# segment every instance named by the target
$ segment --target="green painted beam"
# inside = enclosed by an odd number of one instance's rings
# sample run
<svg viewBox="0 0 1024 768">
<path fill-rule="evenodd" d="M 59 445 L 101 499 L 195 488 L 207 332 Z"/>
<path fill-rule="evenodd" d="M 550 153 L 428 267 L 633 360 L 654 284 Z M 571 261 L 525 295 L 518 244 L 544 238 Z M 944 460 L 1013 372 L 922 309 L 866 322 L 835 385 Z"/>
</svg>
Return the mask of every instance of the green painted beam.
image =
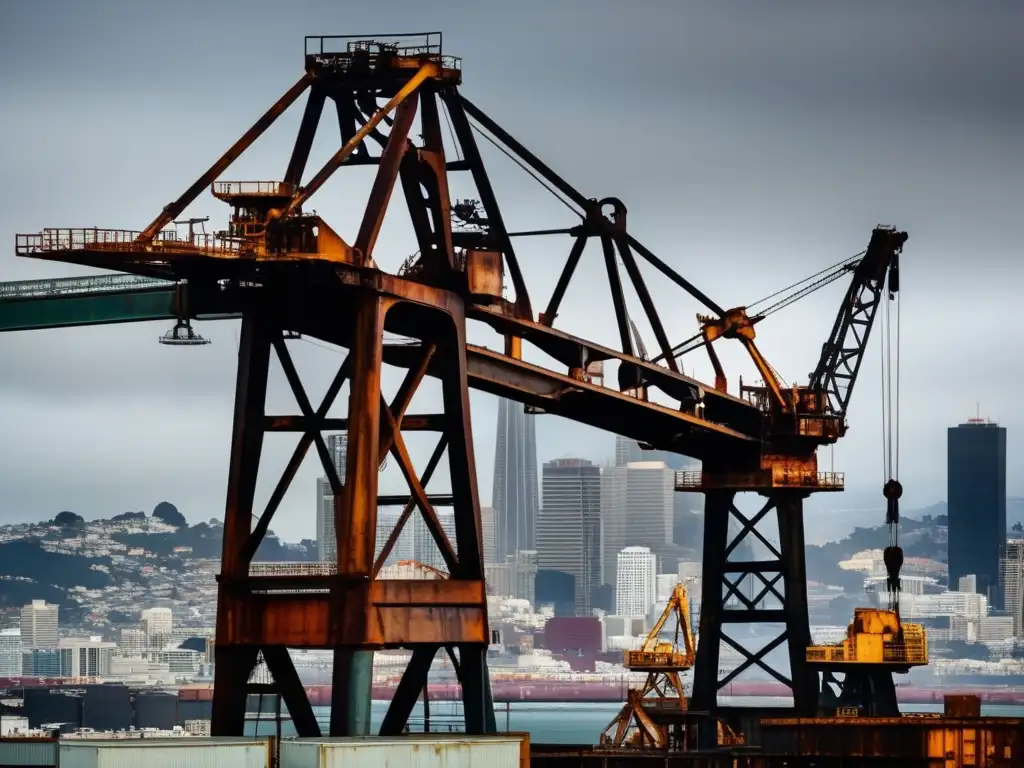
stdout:
<svg viewBox="0 0 1024 768">
<path fill-rule="evenodd" d="M 6 300 L 0 301 L 0 332 L 149 321 L 175 320 L 175 290 L 142 290 L 89 295 L 56 295 Z"/>
</svg>

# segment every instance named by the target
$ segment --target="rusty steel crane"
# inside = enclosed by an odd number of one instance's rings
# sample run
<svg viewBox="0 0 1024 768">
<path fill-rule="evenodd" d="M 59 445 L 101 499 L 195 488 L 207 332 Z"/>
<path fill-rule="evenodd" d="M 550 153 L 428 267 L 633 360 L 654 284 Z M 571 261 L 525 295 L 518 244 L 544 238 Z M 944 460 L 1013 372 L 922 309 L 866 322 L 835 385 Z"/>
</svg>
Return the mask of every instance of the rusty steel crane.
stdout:
<svg viewBox="0 0 1024 768">
<path fill-rule="evenodd" d="M 681 717 L 687 710 L 687 700 L 680 674 L 693 668 L 695 660 L 695 645 L 690 625 L 688 596 L 684 585 L 676 584 L 662 614 L 639 649 L 625 652 L 624 665 L 630 671 L 648 673 L 643 687 L 629 689 L 624 707 L 604 731 L 601 742 L 609 745 L 666 748 L 672 743 L 673 748 L 683 749 L 687 746 L 687 727 Z M 675 619 L 672 642 L 664 641 L 659 637 L 671 618 Z"/>
<path fill-rule="evenodd" d="M 616 198 L 591 199 L 572 187 L 460 92 L 461 60 L 444 52 L 440 33 L 372 39 L 320 35 L 306 38 L 305 71 L 296 83 L 187 189 L 142 230 L 52 229 L 17 237 L 17 254 L 174 281 L 176 317 L 242 316 L 218 603 L 212 733 L 242 734 L 247 679 L 261 653 L 300 735 L 321 733 L 286 648 L 329 648 L 335 655 L 330 734 L 347 735 L 364 729 L 370 692 L 365 652 L 387 648 L 412 648 L 412 657 L 381 726 L 382 734 L 401 733 L 437 653 L 443 648 L 453 660 L 462 687 L 466 727 L 471 734 L 493 727 L 485 660 L 488 637 L 478 497 L 468 399 L 470 387 L 702 461 L 702 473 L 678 478 L 677 488 L 706 493 L 703 614 L 696 663 L 695 696 L 706 710 L 716 706 L 718 646 L 724 623 L 736 619 L 721 589 L 736 572 L 783 585 L 783 608 L 763 611 L 754 600 L 740 621 L 777 620 L 786 624 L 797 709 L 812 709 L 814 693 L 804 662 L 809 637 L 803 560 L 802 499 L 812 491 L 842 489 L 839 477 L 817 471 L 815 450 L 844 434 L 846 402 L 833 392 L 851 390 L 861 352 L 848 356 L 849 336 L 875 315 L 869 301 L 883 265 L 892 265 L 906 235 L 876 229 L 862 265 L 862 288 L 830 341 L 814 387 L 786 388 L 775 378 L 752 342 L 755 317 L 722 308 L 638 241 L 628 230 L 626 206 Z M 338 570 L 326 577 L 251 577 L 248 567 L 308 449 L 315 448 L 335 496 Z M 713 337 L 738 337 L 751 352 L 766 384 L 736 396 L 683 375 L 641 271 L 641 261 L 697 300 L 709 314 L 700 343 L 710 350 Z M 421 514 L 447 567 L 447 580 L 378 579 L 384 559 L 375 556 L 379 465 L 390 453 L 410 486 L 391 547 L 412 513 Z M 504 218 L 477 140 L 492 144 L 511 157 L 575 215 L 567 227 L 515 231 Z M 567 333 L 554 326 L 563 299 L 589 240 L 598 240 L 611 294 L 620 350 Z M 309 95 L 284 176 L 270 181 L 222 181 L 221 174 L 304 92 Z M 731 563 L 726 535 L 736 493 L 749 491 L 769 497 L 761 513 L 741 520 L 746 534 L 773 509 L 778 512 L 782 542 L 770 564 Z M 353 167 L 372 168 L 375 178 L 356 232 L 347 238 L 306 206 L 336 171 Z M 517 255 L 523 238 L 570 237 L 569 255 L 544 310 L 537 314 Z M 321 404 L 311 402 L 283 339 L 298 334 L 349 349 Z M 254 495 L 265 433 L 295 433 L 299 443 L 265 509 L 254 509 Z M 419 251 L 395 273 L 382 269 L 375 248 L 390 206 L 407 209 Z M 180 239 L 167 229 L 207 189 L 231 208 L 227 230 Z M 334 103 L 342 145 L 316 173 L 303 182 L 314 136 L 328 100 Z M 266 387 L 272 348 L 296 397 L 299 414 L 266 414 Z M 637 356 L 619 260 L 656 340 L 657 358 Z M 439 500 L 425 489 L 447 456 L 456 541 L 450 541 L 434 512 Z M 323 430 L 347 430 L 349 447 L 344 484 L 328 454 Z M 421 471 L 414 466 L 403 434 L 437 432 L 437 446 Z M 441 381 L 441 408 L 410 410 L 416 390 L 427 375 Z M 504 339 L 500 352 L 466 342 L 470 324 L 493 330 Z M 405 379 L 390 402 L 380 390 L 382 365 L 406 369 Z M 348 418 L 328 418 L 329 409 L 345 383 L 349 383 Z M 471 181 L 479 201 L 451 200 L 451 180 Z M 590 374 L 610 362 L 618 370 L 615 386 Z M 555 361 L 544 365 L 524 361 L 524 345 Z"/>
</svg>

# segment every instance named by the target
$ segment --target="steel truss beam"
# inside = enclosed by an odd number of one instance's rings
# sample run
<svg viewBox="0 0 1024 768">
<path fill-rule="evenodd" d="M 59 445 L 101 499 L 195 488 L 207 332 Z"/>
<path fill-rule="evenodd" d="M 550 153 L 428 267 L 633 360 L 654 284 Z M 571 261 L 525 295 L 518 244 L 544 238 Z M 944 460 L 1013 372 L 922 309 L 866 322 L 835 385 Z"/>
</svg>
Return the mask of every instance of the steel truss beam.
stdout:
<svg viewBox="0 0 1024 768">
<path fill-rule="evenodd" d="M 394 400 L 386 403 L 380 390 L 384 332 L 389 311 L 409 303 L 401 297 L 367 290 L 357 303 L 350 350 L 317 409 L 310 403 L 283 339 L 287 307 L 250 307 L 243 313 L 222 566 L 219 582 L 213 731 L 239 734 L 245 706 L 238 697 L 261 650 L 288 706 L 305 712 L 304 695 L 284 648 L 335 648 L 335 679 L 330 734 L 345 735 L 352 731 L 352 706 L 370 694 L 355 687 L 369 682 L 353 672 L 355 653 L 384 648 L 412 648 L 414 655 L 385 720 L 385 732 L 400 732 L 422 687 L 430 661 L 442 647 L 457 653 L 468 731 L 482 733 L 488 722 L 484 655 L 488 641 L 478 502 L 469 418 L 464 336 L 465 319 L 457 300 L 446 308 L 421 302 L 414 307 L 425 330 L 419 363 L 410 367 Z M 248 567 L 307 451 L 314 446 L 335 495 L 338 574 L 322 580 L 250 578 Z M 377 579 L 382 565 L 414 509 L 421 515 L 448 567 L 449 578 L 429 581 Z M 265 432 L 286 430 L 300 432 L 298 443 L 265 509 L 252 525 L 255 484 Z M 401 519 L 380 556 L 374 558 L 378 504 L 395 500 L 377 493 L 379 462 L 389 452 L 401 469 L 411 490 Z M 350 383 L 346 480 L 339 479 L 322 434 L 330 408 L 346 380 Z M 455 515 L 455 542 L 448 541 L 425 487 L 446 453 L 452 482 L 451 504 Z M 299 407 L 298 416 L 264 414 L 270 351 L 274 348 Z M 419 416 L 406 413 L 429 364 L 441 367 L 444 413 Z M 413 428 L 440 431 L 438 445 L 421 476 L 413 466 L 402 433 L 407 420 Z M 318 734 L 314 721 L 295 719 L 301 735 Z"/>
<path fill-rule="evenodd" d="M 718 709 L 717 692 L 749 668 L 758 667 L 792 689 L 796 712 L 812 715 L 817 705 L 817 675 L 807 667 L 805 650 L 810 644 L 806 573 L 804 558 L 803 492 L 788 490 L 776 490 L 769 493 L 758 512 L 748 517 L 737 509 L 734 491 L 710 491 L 706 493 L 702 585 L 702 602 L 694 682 L 693 707 L 710 713 Z M 755 651 L 728 633 L 728 625 L 783 624 L 781 634 Z M 769 553 L 765 560 L 745 561 L 730 559 L 740 546 L 755 541 Z M 744 657 L 744 661 L 724 677 L 720 677 L 720 651 L 723 643 Z M 777 516 L 780 544 L 778 548 L 756 528 L 773 513 Z M 768 654 L 783 645 L 788 652 L 790 675 L 781 674 L 768 660 Z M 729 534 L 732 521 L 740 524 L 736 536 Z"/>
</svg>

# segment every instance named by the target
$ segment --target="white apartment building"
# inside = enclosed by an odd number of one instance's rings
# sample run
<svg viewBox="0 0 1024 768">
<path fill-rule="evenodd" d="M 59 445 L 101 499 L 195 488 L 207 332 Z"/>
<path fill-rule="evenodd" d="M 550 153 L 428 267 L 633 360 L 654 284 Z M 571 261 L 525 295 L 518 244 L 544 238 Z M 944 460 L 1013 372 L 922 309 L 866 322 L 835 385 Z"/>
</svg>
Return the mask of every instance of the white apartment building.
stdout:
<svg viewBox="0 0 1024 768">
<path fill-rule="evenodd" d="M 638 618 L 646 617 L 657 600 L 657 559 L 648 547 L 627 547 L 618 553 L 616 581 L 616 615 L 625 617 Z"/>
<path fill-rule="evenodd" d="M 54 604 L 48 604 L 43 600 L 33 600 L 31 604 L 24 606 L 21 610 L 21 626 L 20 633 L 22 647 L 26 649 L 39 648 L 54 648 L 58 646 L 59 632 L 59 607 Z"/>
<path fill-rule="evenodd" d="M 141 629 L 125 628 L 120 630 L 119 639 L 119 647 L 122 656 L 133 658 L 142 658 L 148 649 L 148 639 L 145 631 Z"/>
<path fill-rule="evenodd" d="M 147 638 L 147 643 L 150 648 L 161 648 L 166 638 L 170 633 L 173 627 L 173 614 L 170 608 L 161 607 L 145 608 L 141 614 L 141 627 Z"/>
<path fill-rule="evenodd" d="M 61 664 L 61 673 L 62 677 L 79 678 L 86 678 L 105 677 L 110 675 L 111 661 L 117 649 L 117 644 L 110 642 L 103 642 L 99 636 L 88 638 L 61 638 L 59 645 Z"/>
</svg>

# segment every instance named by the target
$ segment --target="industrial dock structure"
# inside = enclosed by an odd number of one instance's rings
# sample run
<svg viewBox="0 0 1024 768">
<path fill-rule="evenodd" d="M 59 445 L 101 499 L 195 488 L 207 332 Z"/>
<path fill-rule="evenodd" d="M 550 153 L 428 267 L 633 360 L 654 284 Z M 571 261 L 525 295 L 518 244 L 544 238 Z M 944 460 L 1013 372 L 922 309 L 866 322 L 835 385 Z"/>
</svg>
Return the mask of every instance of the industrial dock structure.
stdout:
<svg viewBox="0 0 1024 768">
<path fill-rule="evenodd" d="M 486 662 L 489 631 L 468 390 L 477 389 L 703 462 L 700 471 L 679 473 L 676 490 L 705 494 L 700 641 L 694 644 L 684 618 L 684 648 L 662 648 L 654 638 L 628 665 L 651 673 L 642 694 L 629 693 L 622 724 L 632 719 L 647 738 L 630 739 L 624 724 L 603 747 L 515 748 L 519 765 L 840 765 L 854 756 L 877 765 L 1021 765 L 1020 720 L 991 720 L 963 701 L 943 717 L 899 717 L 892 675 L 926 661 L 923 629 L 901 623 L 898 609 L 857 611 L 847 640 L 835 647 L 811 647 L 804 554 L 803 502 L 810 493 L 842 491 L 843 474 L 818 470 L 817 450 L 844 437 L 848 408 L 876 315 L 899 292 L 899 258 L 908 235 L 888 225 L 874 228 L 865 251 L 818 276 L 814 289 L 844 278 L 850 283 L 806 386 L 787 386 L 757 346 L 755 326 L 774 310 L 808 293 L 797 289 L 762 313 L 720 306 L 642 244 L 627 227 L 627 208 L 617 197 L 592 198 L 578 191 L 461 93 L 462 61 L 443 50 L 440 33 L 371 39 L 319 35 L 305 39 L 304 73 L 288 91 L 185 191 L 143 229 L 55 228 L 17 236 L 18 255 L 128 273 L 146 281 L 107 293 L 66 325 L 151 320 L 161 312 L 177 323 L 168 344 L 199 344 L 192 319 L 241 317 L 233 433 L 219 585 L 211 727 L 216 737 L 242 737 L 250 694 L 279 696 L 301 738 L 320 739 L 321 729 L 287 648 L 320 648 L 334 651 L 329 735 L 362 736 L 369 727 L 372 650 L 404 648 L 412 651 L 380 730 L 382 738 L 401 736 L 437 655 L 449 657 L 457 677 L 470 748 L 481 756 L 495 739 L 494 694 Z M 249 566 L 299 465 L 311 448 L 317 451 L 334 497 L 338 572 L 327 576 L 252 576 Z M 565 227 L 515 230 L 502 214 L 477 139 L 495 144 L 575 214 Z M 556 326 L 560 305 L 590 240 L 598 240 L 618 333 L 618 349 L 568 333 Z M 223 181 L 222 173 L 303 93 L 308 100 L 284 177 L 262 181 Z M 344 237 L 308 205 L 328 179 L 355 165 L 377 169 L 357 233 Z M 411 515 L 421 516 L 446 565 L 438 579 L 380 578 L 385 559 Z M 673 346 L 640 270 L 642 262 L 704 306 L 698 336 Z M 349 350 L 322 403 L 311 402 L 285 342 L 299 333 Z M 718 698 L 743 670 L 758 666 L 788 689 L 793 707 L 783 712 L 729 711 Z M 531 294 L 517 251 L 528 238 L 571 239 L 558 282 L 546 302 Z M 379 467 L 391 455 L 409 484 L 403 512 L 381 555 L 375 557 Z M 296 434 L 299 443 L 265 510 L 253 508 L 264 435 L 276 432 Z M 901 488 L 892 465 L 893 412 L 885 414 L 889 543 L 885 556 L 890 594 L 898 596 L 902 556 L 897 537 Z M 414 228 L 416 252 L 390 272 L 375 248 L 390 207 L 404 204 Z M 206 189 L 231 209 L 223 232 L 178 234 L 175 222 Z M 329 100 L 337 108 L 342 146 L 314 176 L 302 181 L 321 113 Z M 762 381 L 731 392 L 714 344 L 724 338 L 742 344 Z M 273 349 L 301 412 L 266 413 L 266 389 Z M 782 633 L 759 649 L 747 649 L 727 631 L 735 624 L 778 624 Z M 629 315 L 620 262 L 656 340 L 650 358 Z M 716 371 L 713 385 L 684 375 L 680 357 L 704 349 Z M 436 447 L 423 469 L 414 468 L 403 434 L 436 433 Z M 347 462 L 342 483 L 322 435 L 326 429 L 348 432 Z M 440 380 L 443 402 L 426 411 L 411 407 L 426 376 Z M 406 370 L 402 386 L 389 402 L 380 389 L 384 364 Z M 675 723 L 654 722 L 671 709 L 673 719 L 704 718 L 689 737 L 667 738 Z M 500 351 L 467 343 L 467 327 L 487 328 L 501 338 Z M 752 563 L 731 557 L 746 538 L 756 539 L 768 557 Z M 479 199 L 452 200 L 454 175 L 469 177 Z M 446 467 L 452 491 L 441 498 L 425 490 L 440 467 Z M 740 666 L 722 677 L 719 660 L 725 645 L 744 655 Z M 327 418 L 343 384 L 350 384 L 347 418 Z M 454 542 L 441 526 L 435 508 L 444 502 L 454 509 Z M 286 752 L 323 755 L 330 749 L 281 745 L 278 760 L 286 768 Z M 761 536 L 757 525 L 772 517 L 778 521 L 779 545 Z M 615 365 L 617 381 L 610 385 L 592 375 L 596 363 Z M 775 648 L 785 649 L 789 668 L 780 672 L 767 659 Z M 555 361 L 545 367 L 523 359 L 526 345 Z M 693 696 L 685 698 L 678 674 L 694 668 Z M 737 501 L 743 493 L 758 497 L 758 510 L 744 513 Z M 835 702 L 823 699 L 823 677 L 840 688 Z M 402 743 L 365 741 L 367 751 Z"/>
</svg>

